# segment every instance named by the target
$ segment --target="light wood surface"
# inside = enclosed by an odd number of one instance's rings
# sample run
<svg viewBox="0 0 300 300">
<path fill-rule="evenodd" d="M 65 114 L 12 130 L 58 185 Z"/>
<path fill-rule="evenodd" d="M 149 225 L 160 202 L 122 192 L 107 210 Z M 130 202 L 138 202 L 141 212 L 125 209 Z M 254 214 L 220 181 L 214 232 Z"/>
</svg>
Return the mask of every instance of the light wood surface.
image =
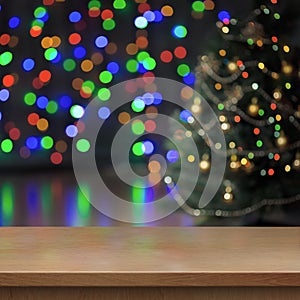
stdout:
<svg viewBox="0 0 300 300">
<path fill-rule="evenodd" d="M 300 228 L 292 228 L 210 227 L 92 227 L 79 228 L 45 227 L 41 228 L 27 227 L 0 228 L 0 286 L 5 287 L 47 286 L 58 287 L 68 286 L 87 287 L 131 287 L 188 286 L 192 287 L 217 286 L 300 286 Z"/>
</svg>

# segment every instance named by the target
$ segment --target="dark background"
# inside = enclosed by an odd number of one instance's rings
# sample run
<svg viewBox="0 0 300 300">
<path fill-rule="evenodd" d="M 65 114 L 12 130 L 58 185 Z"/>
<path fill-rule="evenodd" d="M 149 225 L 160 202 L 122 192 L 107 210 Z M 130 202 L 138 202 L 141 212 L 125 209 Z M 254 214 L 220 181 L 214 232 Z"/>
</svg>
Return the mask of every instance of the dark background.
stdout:
<svg viewBox="0 0 300 300">
<path fill-rule="evenodd" d="M 102 29 L 100 17 L 93 19 L 88 17 L 87 12 L 88 1 L 73 1 L 58 2 L 46 7 L 50 18 L 45 24 L 42 35 L 33 39 L 29 34 L 30 25 L 34 18 L 33 11 L 39 6 L 43 6 L 43 1 L 0 1 L 0 35 L 6 33 L 17 37 L 19 41 L 15 47 L 0 46 L 0 53 L 8 50 L 13 53 L 14 59 L 7 67 L 0 66 L 0 79 L 7 74 L 17 74 L 18 82 L 10 88 L 10 97 L 8 101 L 0 103 L 2 118 L 0 122 L 0 140 L 10 137 L 7 128 L 16 127 L 21 131 L 21 136 L 14 144 L 13 151 L 7 154 L 0 151 L 0 175 L 2 179 L 2 202 L 4 202 L 3 188 L 9 184 L 14 202 L 11 218 L 5 219 L 4 213 L 5 209 L 2 204 L 2 218 L 0 224 L 12 225 L 110 225 L 115 223 L 98 213 L 81 199 L 72 172 L 71 152 L 72 140 L 65 133 L 65 127 L 77 121 L 70 114 L 68 109 L 59 106 L 59 98 L 67 94 L 72 100 L 72 104 L 86 105 L 95 95 L 85 100 L 72 87 L 72 80 L 77 77 L 95 82 L 96 89 L 104 86 L 98 79 L 99 72 L 103 71 L 109 62 L 114 61 L 120 65 L 120 71 L 115 75 L 113 81 L 106 87 L 141 74 L 130 74 L 124 66 L 131 57 L 125 50 L 127 44 L 135 41 L 137 30 L 133 22 L 135 17 L 140 15 L 137 10 L 139 4 L 134 1 L 127 1 L 127 8 L 121 11 L 115 11 L 116 29 L 107 32 Z M 191 5 L 193 1 L 148 1 L 152 10 L 159 10 L 163 5 L 170 4 L 174 10 L 174 15 L 163 19 L 160 23 L 152 23 L 146 28 L 149 44 L 146 49 L 156 60 L 157 65 L 153 72 L 157 76 L 174 79 L 180 81 L 184 80 L 176 72 L 178 65 L 185 62 L 193 72 L 197 64 L 197 57 L 218 48 L 222 40 L 215 26 L 220 11 L 227 10 L 236 19 L 245 19 L 257 6 L 270 1 L 242 1 L 216 0 L 214 11 L 204 11 L 201 19 L 194 19 L 191 15 Z M 205 223 L 210 225 L 261 224 L 280 224 L 293 225 L 298 223 L 298 205 L 288 206 L 287 212 L 275 209 L 271 214 L 262 216 L 255 214 L 242 219 L 226 220 L 198 220 L 180 215 L 170 219 L 169 225 L 188 225 Z M 295 0 L 279 1 L 278 7 L 281 14 L 281 27 L 275 29 L 286 37 L 292 47 L 300 47 L 300 33 L 299 3 Z M 25 159 L 20 156 L 20 149 L 25 146 L 27 137 L 33 136 L 39 139 L 46 135 L 52 136 L 54 144 L 63 140 L 68 147 L 62 154 L 63 160 L 61 164 L 55 166 L 50 159 L 51 155 L 57 151 L 53 148 L 49 150 L 41 149 L 32 150 L 29 157 Z M 87 58 L 97 51 L 102 53 L 104 58 L 103 63 L 97 66 L 89 73 L 83 73 L 79 66 L 82 59 L 77 59 L 72 56 L 73 47 L 67 41 L 69 34 L 78 31 L 82 36 L 82 45 L 87 49 Z M 59 108 L 56 114 L 51 115 L 35 106 L 26 106 L 23 100 L 24 94 L 33 91 L 37 96 L 44 95 L 58 103 Z M 58 49 L 62 56 L 62 62 L 54 64 L 44 59 L 44 50 L 41 46 L 41 38 L 56 35 L 60 37 L 62 42 Z M 160 61 L 160 53 L 166 49 L 171 50 L 178 46 L 184 46 L 188 55 L 182 60 L 175 59 L 167 64 Z M 103 50 L 95 48 L 94 39 L 101 34 L 106 34 L 118 47 L 116 54 L 110 55 Z M 45 132 L 41 132 L 27 123 L 27 115 L 36 112 L 49 121 L 49 129 Z M 51 82 L 38 91 L 32 87 L 32 81 L 44 68 L 52 72 Z M 176 39 L 171 35 L 172 26 L 183 24 L 188 28 L 188 36 L 184 39 Z M 68 17 L 72 11 L 80 11 L 86 27 L 79 30 L 73 23 L 69 22 Z M 28 57 L 34 58 L 37 66 L 30 72 L 24 72 L 21 66 L 23 60 Z M 66 72 L 61 65 L 65 58 L 73 58 L 77 65 L 74 71 Z M 12 16 L 19 16 L 22 24 L 13 30 L 7 24 Z M 111 9 L 111 1 L 101 1 L 101 10 L 106 8 Z M 110 145 L 104 145 L 101 154 L 106 155 Z M 51 197 L 43 203 L 39 199 L 49 193 Z M 74 210 L 73 217 L 70 216 L 71 206 Z M 48 206 L 48 200 L 54 205 Z M 171 108 L 169 114 L 173 113 Z"/>
</svg>

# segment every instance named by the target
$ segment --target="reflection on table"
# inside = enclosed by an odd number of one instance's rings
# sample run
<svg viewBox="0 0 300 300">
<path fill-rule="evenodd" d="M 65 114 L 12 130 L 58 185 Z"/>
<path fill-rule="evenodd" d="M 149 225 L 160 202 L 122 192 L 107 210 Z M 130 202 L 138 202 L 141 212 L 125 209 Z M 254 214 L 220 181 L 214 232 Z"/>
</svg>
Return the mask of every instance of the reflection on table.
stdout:
<svg viewBox="0 0 300 300">
<path fill-rule="evenodd" d="M 116 221 L 104 215 L 95 209 L 82 193 L 78 186 L 72 171 L 57 172 L 36 172 L 15 174 L 1 175 L 0 180 L 0 225 L 3 226 L 113 226 L 126 225 L 126 223 Z M 170 216 L 156 222 L 144 224 L 139 224 L 139 226 L 147 225 L 148 226 L 168 225 L 173 226 L 193 226 L 195 220 L 190 216 L 179 210 Z M 132 199 L 140 199 L 148 202 L 151 195 L 139 191 L 133 188 L 130 192 Z"/>
</svg>

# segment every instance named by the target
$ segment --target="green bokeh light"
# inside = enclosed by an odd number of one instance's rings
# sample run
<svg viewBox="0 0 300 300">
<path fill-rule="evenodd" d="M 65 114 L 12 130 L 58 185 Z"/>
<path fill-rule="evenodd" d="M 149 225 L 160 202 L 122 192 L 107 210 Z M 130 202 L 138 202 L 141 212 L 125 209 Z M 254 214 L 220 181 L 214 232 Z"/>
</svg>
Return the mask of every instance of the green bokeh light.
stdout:
<svg viewBox="0 0 300 300">
<path fill-rule="evenodd" d="M 44 55 L 45 59 L 49 61 L 50 61 L 54 60 L 57 56 L 58 55 L 58 51 L 54 48 L 49 48 L 45 51 Z"/>
<path fill-rule="evenodd" d="M 77 118 L 81 118 L 84 113 L 84 111 L 83 107 L 82 107 L 79 105 L 73 105 L 70 109 L 70 113 L 72 117 Z"/>
<path fill-rule="evenodd" d="M 114 29 L 116 25 L 114 20 L 112 19 L 107 19 L 103 21 L 102 25 L 104 30 L 105 30 L 109 31 Z"/>
<path fill-rule="evenodd" d="M 82 84 L 82 88 L 83 92 L 87 94 L 91 94 L 94 90 L 95 89 L 95 85 L 93 81 L 89 80 L 86 81 Z"/>
<path fill-rule="evenodd" d="M 253 39 L 250 38 L 248 39 L 247 40 L 248 45 L 253 45 L 254 43 Z"/>
<path fill-rule="evenodd" d="M 58 106 L 56 102 L 52 100 L 50 102 L 49 100 L 47 107 L 46 106 L 46 111 L 51 114 L 53 114 L 57 112 L 58 108 Z"/>
<path fill-rule="evenodd" d="M 129 72 L 133 73 L 137 72 L 138 68 L 138 62 L 136 60 L 132 59 L 131 59 L 129 60 L 128 60 L 126 64 L 126 68 Z"/>
<path fill-rule="evenodd" d="M 263 146 L 263 142 L 261 140 L 257 140 L 256 145 L 258 146 L 256 147 L 260 147 L 259 148 Z"/>
<path fill-rule="evenodd" d="M 205 4 L 201 1 L 194 1 L 192 4 L 192 9 L 196 12 L 203 12 L 205 9 Z"/>
<path fill-rule="evenodd" d="M 109 99 L 111 95 L 111 93 L 109 89 L 105 88 L 100 88 L 98 92 L 98 97 L 101 101 L 105 101 L 109 100 Z"/>
<path fill-rule="evenodd" d="M 108 83 L 112 81 L 113 77 L 112 73 L 106 70 L 104 71 L 102 71 L 99 76 L 99 80 L 103 83 Z"/>
<path fill-rule="evenodd" d="M 224 104 L 220 103 L 218 105 L 218 110 L 222 111 L 222 109 L 223 111 L 225 107 Z"/>
<path fill-rule="evenodd" d="M 136 121 L 132 123 L 131 128 L 132 132 L 136 135 L 140 135 L 144 133 L 145 129 L 145 127 L 142 121 Z"/>
<path fill-rule="evenodd" d="M 34 11 L 34 17 L 37 18 L 42 18 L 47 12 L 47 10 L 43 7 L 37 7 Z"/>
<path fill-rule="evenodd" d="M 151 57 L 148 57 L 144 59 L 143 64 L 144 68 L 147 70 L 152 70 L 156 67 L 156 63 L 155 59 Z"/>
<path fill-rule="evenodd" d="M 250 152 L 248 154 L 248 158 L 251 159 L 253 159 L 255 157 L 254 153 Z"/>
<path fill-rule="evenodd" d="M 5 66 L 9 64 L 12 60 L 13 58 L 13 54 L 11 52 L 7 51 L 3 53 L 0 56 L 0 64 L 1 66 Z"/>
<path fill-rule="evenodd" d="M 150 57 L 150 54 L 146 51 L 142 51 L 138 53 L 136 57 L 137 57 L 138 62 L 142 63 L 146 58 Z"/>
<path fill-rule="evenodd" d="M 144 153 L 144 149 L 143 144 L 142 142 L 138 142 L 134 144 L 132 148 L 132 151 L 134 155 L 138 156 L 142 156 Z"/>
<path fill-rule="evenodd" d="M 52 148 L 54 143 L 53 138 L 49 136 L 46 136 L 42 138 L 41 141 L 41 145 L 44 149 L 48 149 L 47 150 Z"/>
<path fill-rule="evenodd" d="M 84 153 L 89 151 L 90 147 L 90 142 L 86 139 L 79 139 L 76 144 L 76 149 L 80 152 Z"/>
<path fill-rule="evenodd" d="M 265 113 L 263 109 L 259 109 L 258 113 L 259 115 L 260 116 L 264 116 Z"/>
<path fill-rule="evenodd" d="M 134 112 L 140 112 L 144 110 L 145 106 L 145 102 L 141 99 L 136 99 L 132 102 L 131 107 Z"/>
<path fill-rule="evenodd" d="M 30 92 L 28 93 L 26 93 L 24 97 L 24 101 L 26 105 L 31 106 L 35 104 L 36 100 L 36 95 L 34 93 Z"/>
<path fill-rule="evenodd" d="M 34 20 L 31 24 L 31 27 L 36 27 L 34 26 L 41 28 L 45 27 L 44 26 L 44 22 L 42 20 L 36 19 L 38 20 Z"/>
<path fill-rule="evenodd" d="M 66 71 L 70 72 L 74 70 L 76 67 L 76 62 L 72 59 L 66 59 L 63 63 L 63 67 L 65 70 Z"/>
<path fill-rule="evenodd" d="M 91 1 L 89 1 L 88 6 L 89 9 L 96 8 L 100 8 L 101 7 L 101 3 L 99 1 L 93 0 Z"/>
<path fill-rule="evenodd" d="M 190 73 L 190 67 L 186 64 L 180 64 L 177 68 L 177 72 L 180 76 L 184 77 L 185 76 L 189 73 Z"/>
<path fill-rule="evenodd" d="M 123 0 L 115 0 L 113 3 L 113 7 L 116 9 L 124 9 L 126 6 L 126 2 Z"/>
<path fill-rule="evenodd" d="M 1 144 L 1 148 L 4 153 L 10 153 L 12 151 L 13 147 L 13 143 L 10 139 L 6 139 L 2 141 Z"/>
</svg>

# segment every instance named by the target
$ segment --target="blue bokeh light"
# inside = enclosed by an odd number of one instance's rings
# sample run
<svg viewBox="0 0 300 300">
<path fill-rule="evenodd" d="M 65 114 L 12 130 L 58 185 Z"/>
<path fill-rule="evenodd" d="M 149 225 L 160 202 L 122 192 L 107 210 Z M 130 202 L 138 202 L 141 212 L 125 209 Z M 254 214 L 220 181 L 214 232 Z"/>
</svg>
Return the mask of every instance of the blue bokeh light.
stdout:
<svg viewBox="0 0 300 300">
<path fill-rule="evenodd" d="M 220 21 L 225 22 L 231 21 L 230 20 L 230 15 L 228 11 L 223 10 L 222 12 L 221 10 L 218 14 L 218 17 Z"/>
<path fill-rule="evenodd" d="M 196 79 L 194 74 L 192 73 L 188 73 L 187 75 L 183 77 L 183 79 L 184 83 L 189 85 L 193 85 Z"/>
<path fill-rule="evenodd" d="M 81 15 L 78 11 L 74 11 L 70 13 L 69 18 L 70 22 L 75 23 L 80 21 L 82 16 Z"/>
<path fill-rule="evenodd" d="M 25 71 L 31 71 L 35 66 L 35 61 L 33 59 L 29 58 L 28 58 L 24 60 L 22 66 Z"/>
<path fill-rule="evenodd" d="M 16 16 L 15 16 L 11 18 L 10 19 L 8 23 L 10 28 L 12 29 L 17 28 L 20 24 L 20 18 Z"/>
<path fill-rule="evenodd" d="M 108 38 L 107 37 L 102 35 L 103 36 L 98 36 L 95 41 L 95 45 L 99 48 L 103 48 L 107 46 L 108 42 Z"/>
<path fill-rule="evenodd" d="M 119 64 L 116 62 L 110 62 L 109 64 L 108 62 L 107 69 L 107 70 L 113 74 L 119 73 L 118 72 L 120 68 L 119 69 Z"/>
<path fill-rule="evenodd" d="M 38 139 L 36 137 L 30 136 L 32 137 L 28 137 L 26 140 L 26 145 L 29 149 L 33 150 L 37 148 L 39 143 L 38 144 Z"/>
<path fill-rule="evenodd" d="M 110 109 L 108 107 L 105 106 L 101 107 L 98 111 L 98 115 L 100 119 L 105 120 L 110 116 Z"/>
<path fill-rule="evenodd" d="M 70 125 L 66 127 L 65 131 L 67 135 L 68 136 L 72 138 L 76 136 L 78 133 L 78 128 L 74 125 Z"/>
<path fill-rule="evenodd" d="M 163 20 L 163 16 L 161 12 L 157 10 L 154 11 L 155 17 L 154 22 L 158 23 L 162 21 Z"/>
<path fill-rule="evenodd" d="M 155 13 L 151 11 L 146 11 L 145 13 L 144 11 L 143 17 L 149 22 L 153 22 L 155 19 Z"/>
<path fill-rule="evenodd" d="M 146 105 L 150 105 L 153 104 L 154 100 L 154 95 L 151 93 L 145 93 L 143 96 L 143 100 Z"/>
<path fill-rule="evenodd" d="M 166 155 L 167 160 L 171 163 L 176 163 L 174 162 L 178 161 L 179 157 L 179 154 L 177 150 L 169 150 Z"/>
<path fill-rule="evenodd" d="M 143 144 L 143 148 L 144 154 L 148 155 L 152 154 L 154 150 L 154 146 L 152 142 L 150 141 L 144 141 Z"/>
<path fill-rule="evenodd" d="M 45 109 L 47 107 L 48 103 L 49 102 L 47 97 L 43 96 L 39 96 L 41 97 L 38 97 L 36 102 L 37 106 L 41 109 Z"/>
<path fill-rule="evenodd" d="M 154 98 L 153 103 L 155 105 L 159 105 L 162 101 L 163 99 L 162 94 L 158 92 L 154 92 L 153 94 Z"/>
<path fill-rule="evenodd" d="M 184 110 L 180 112 L 180 119 L 185 122 L 188 122 L 188 118 L 192 116 L 192 113 L 188 110 Z"/>
<path fill-rule="evenodd" d="M 85 57 L 86 55 L 86 49 L 82 46 L 78 46 L 74 48 L 73 53 L 74 57 L 78 59 L 81 59 Z"/>
<path fill-rule="evenodd" d="M 0 90 L 0 101 L 5 102 L 9 99 L 10 94 L 9 90 L 5 89 L 1 89 L 3 90 Z"/>
<path fill-rule="evenodd" d="M 67 95 L 64 95 L 60 97 L 59 101 L 59 105 L 63 108 L 69 108 L 71 106 L 72 102 L 72 101 L 71 97 Z"/>
</svg>

